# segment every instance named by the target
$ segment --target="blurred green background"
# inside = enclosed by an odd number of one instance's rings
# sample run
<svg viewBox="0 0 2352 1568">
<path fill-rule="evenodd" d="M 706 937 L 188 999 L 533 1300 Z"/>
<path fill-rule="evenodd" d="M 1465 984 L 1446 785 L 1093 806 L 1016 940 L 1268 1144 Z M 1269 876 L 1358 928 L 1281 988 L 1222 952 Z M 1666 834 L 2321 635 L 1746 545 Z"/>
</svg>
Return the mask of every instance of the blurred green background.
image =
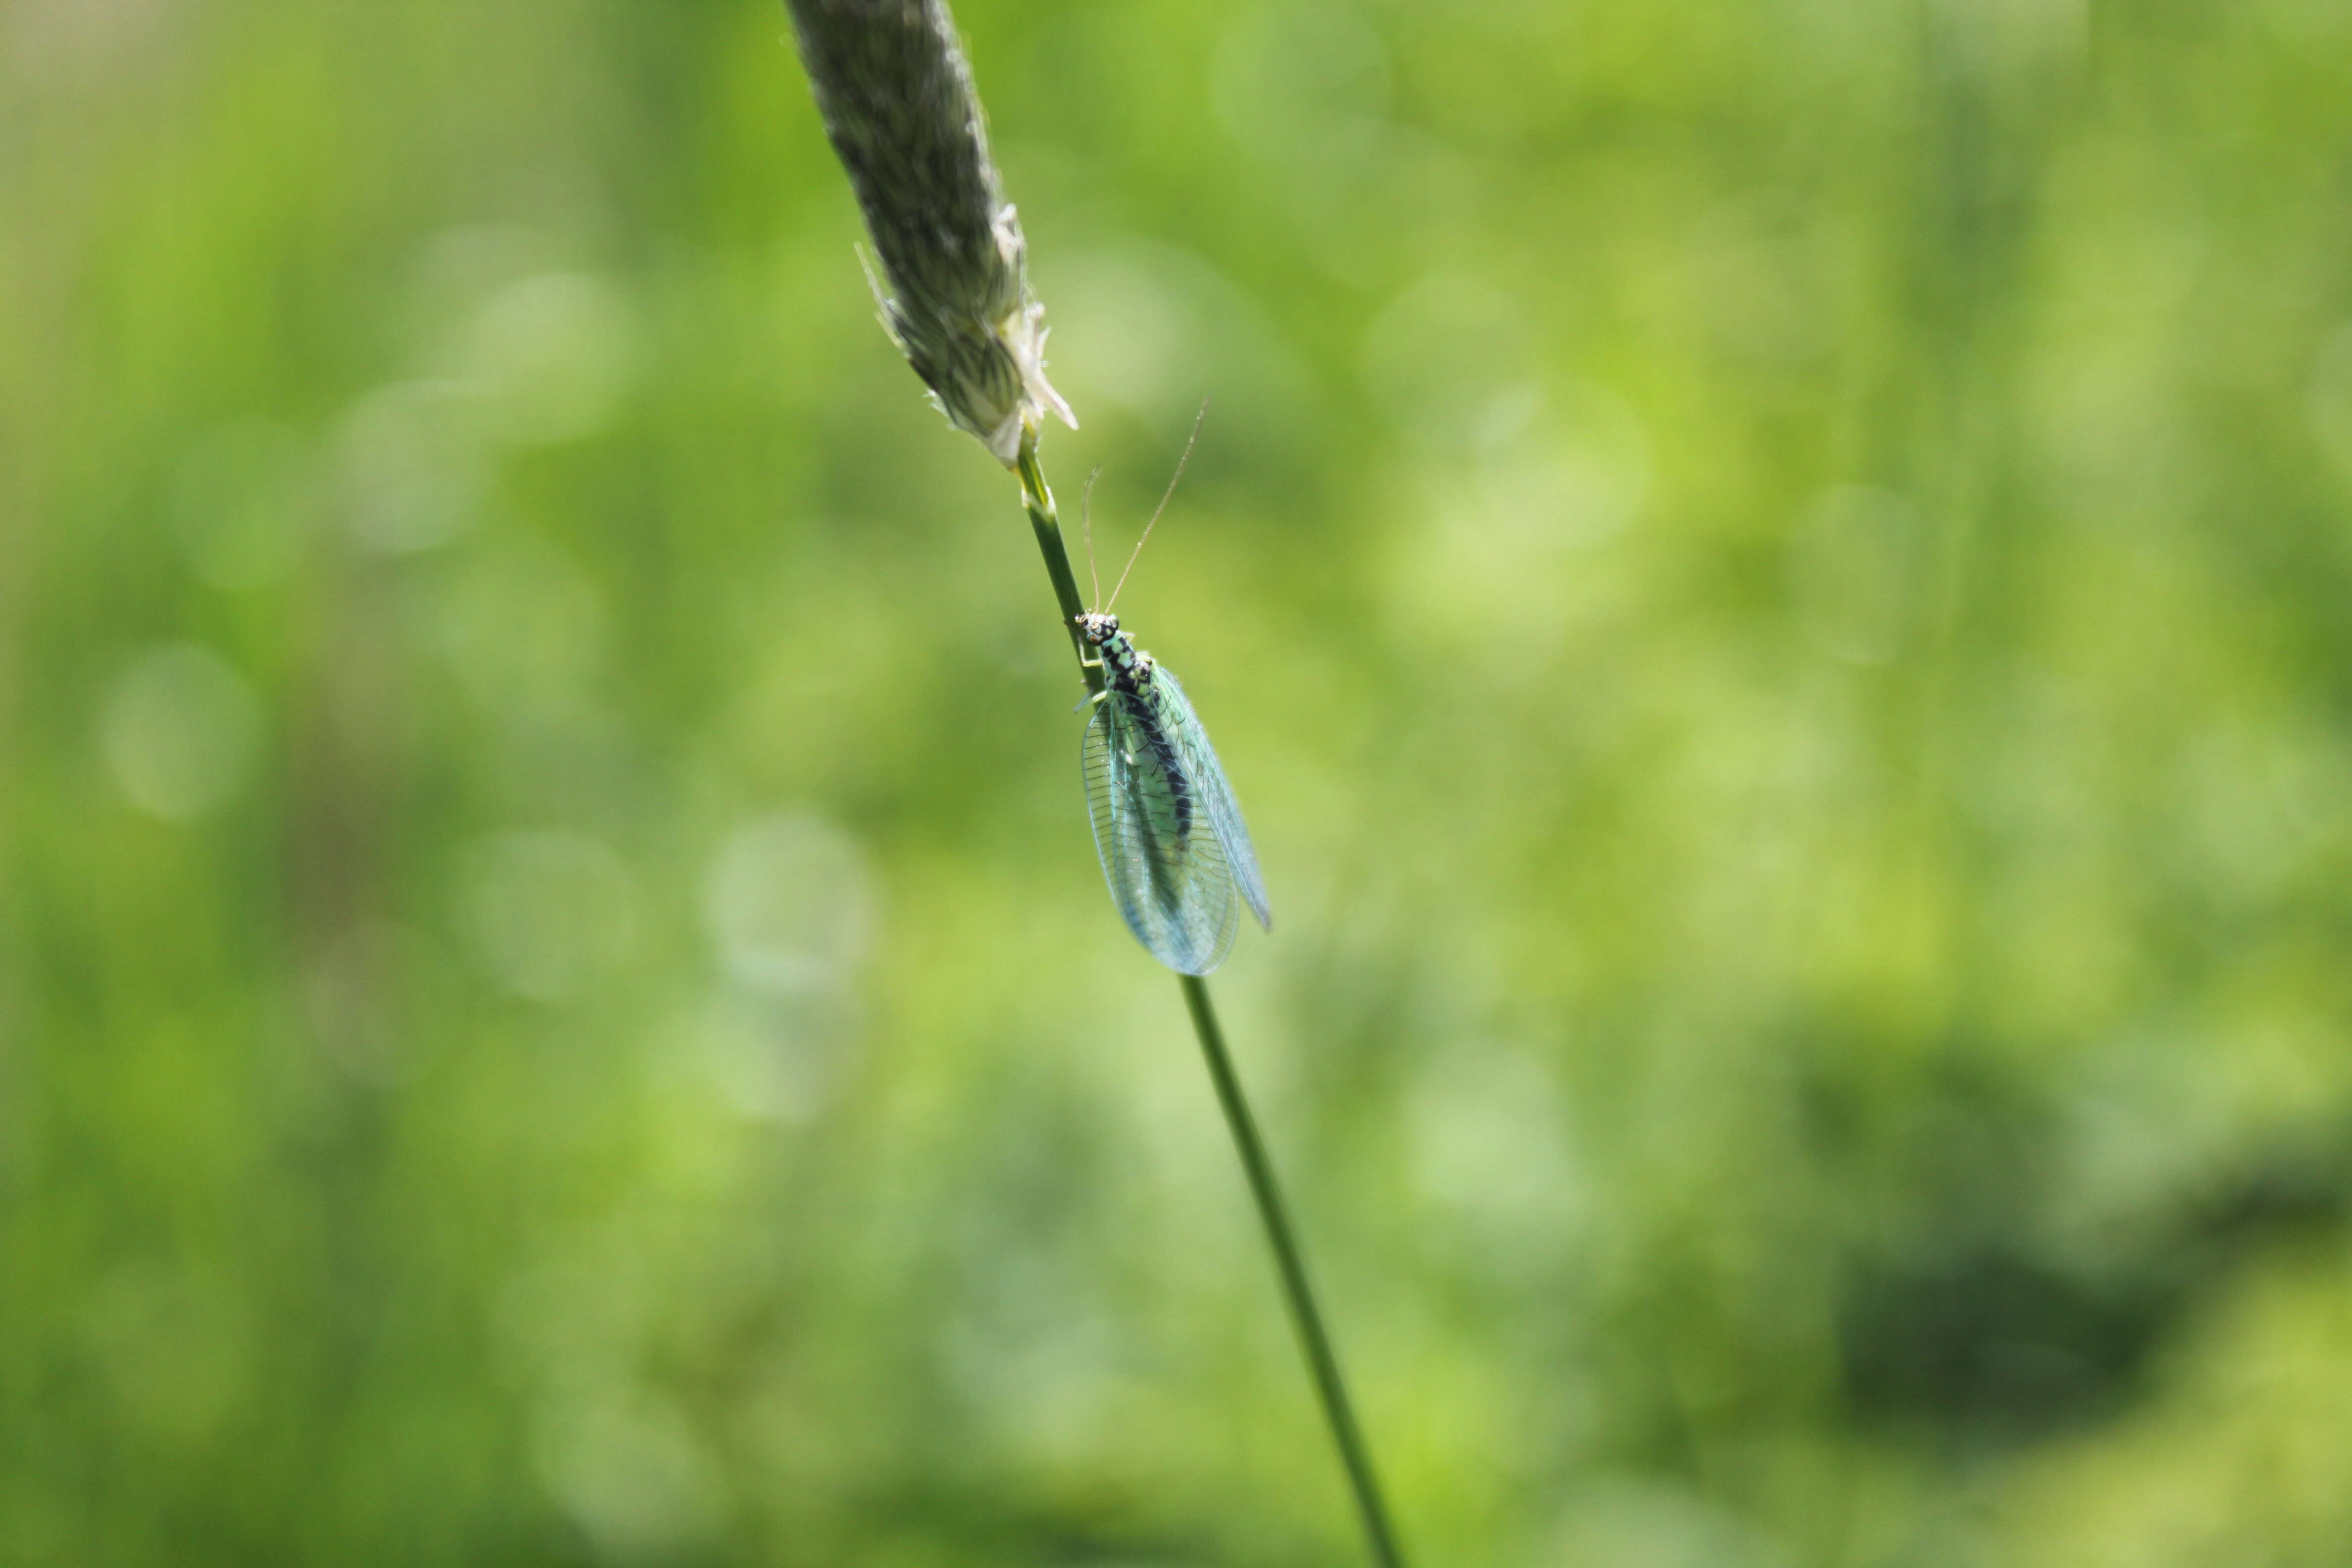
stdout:
<svg viewBox="0 0 2352 1568">
<path fill-rule="evenodd" d="M 1248 808 L 1281 924 L 1244 937 L 1216 988 L 1297 1203 L 1402 1523 L 1423 1565 L 2271 1564 L 2352 1562 L 2352 13 L 2335 0 L 2058 0 L 964 4 L 962 23 L 1081 430 L 1045 447 L 1066 506 L 1095 463 L 1105 554 L 1123 552 L 1208 396 L 1199 455 L 1119 609 L 1188 683 Z M 933 414 L 881 334 L 852 252 L 857 221 L 773 3 L 7 0 L 0 20 L 0 1552 L 6 1563 L 1343 1564 L 1360 1551 L 1173 984 L 1128 938 L 1105 898 L 1079 797 L 1075 674 L 1010 479 Z"/>
</svg>

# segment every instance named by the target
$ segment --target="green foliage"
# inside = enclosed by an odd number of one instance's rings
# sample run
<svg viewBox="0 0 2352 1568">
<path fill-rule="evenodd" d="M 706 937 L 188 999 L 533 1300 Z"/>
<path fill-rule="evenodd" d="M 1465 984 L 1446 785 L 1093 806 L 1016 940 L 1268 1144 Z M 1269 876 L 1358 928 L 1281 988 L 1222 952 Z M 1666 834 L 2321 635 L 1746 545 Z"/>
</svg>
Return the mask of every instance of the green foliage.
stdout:
<svg viewBox="0 0 2352 1568">
<path fill-rule="evenodd" d="M 1097 461 L 1105 548 L 1132 537 L 1205 395 L 1213 405 L 1186 483 L 1122 603 L 1210 715 L 1284 921 L 1219 972 L 1219 999 L 1296 1205 L 1403 1530 L 1427 1564 L 2322 1564 L 2352 1552 L 2352 16 L 2320 0 L 2186 5 L 966 5 L 959 12 L 1079 432 L 1048 437 L 1066 488 Z M 1360 1552 L 1174 991 L 1108 907 L 1084 822 L 1068 648 L 1007 477 L 931 413 L 879 331 L 851 249 L 860 224 L 774 5 L 19 4 L 0 21 L 0 1563 L 1348 1563 Z"/>
</svg>

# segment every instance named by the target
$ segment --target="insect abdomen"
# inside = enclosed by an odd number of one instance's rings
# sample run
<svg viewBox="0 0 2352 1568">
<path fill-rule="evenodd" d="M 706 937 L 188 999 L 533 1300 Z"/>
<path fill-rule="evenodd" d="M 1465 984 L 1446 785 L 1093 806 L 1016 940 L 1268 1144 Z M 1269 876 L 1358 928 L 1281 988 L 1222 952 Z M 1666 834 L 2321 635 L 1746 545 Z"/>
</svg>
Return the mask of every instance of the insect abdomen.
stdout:
<svg viewBox="0 0 2352 1568">
<path fill-rule="evenodd" d="M 1128 691 L 1127 712 L 1158 764 L 1166 782 L 1175 838 L 1180 846 L 1189 837 L 1195 817 L 1193 792 L 1182 758 L 1161 715 L 1156 693 L 1151 691 L 1148 676 Z"/>
</svg>

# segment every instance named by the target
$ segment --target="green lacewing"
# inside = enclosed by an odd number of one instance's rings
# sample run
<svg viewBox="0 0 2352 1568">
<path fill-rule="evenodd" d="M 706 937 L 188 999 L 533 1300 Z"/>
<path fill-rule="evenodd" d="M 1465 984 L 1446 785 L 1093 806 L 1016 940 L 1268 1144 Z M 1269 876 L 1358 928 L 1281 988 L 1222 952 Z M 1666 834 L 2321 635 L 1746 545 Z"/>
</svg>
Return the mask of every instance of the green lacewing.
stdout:
<svg viewBox="0 0 2352 1568">
<path fill-rule="evenodd" d="M 1175 677 L 1133 642 L 1108 605 L 1076 617 L 1075 628 L 1098 658 L 1104 680 L 1082 741 L 1082 776 L 1098 855 L 1112 898 L 1135 938 L 1161 963 L 1184 974 L 1205 975 L 1223 962 L 1237 931 L 1242 902 L 1269 931 L 1273 924 L 1266 892 L 1241 810 L 1204 729 Z M 1110 597 L 1115 600 L 1168 500 L 1164 494 Z M 1168 491 L 1171 496 L 1192 449 L 1189 442 Z M 1089 506 L 1087 528 L 1090 576 L 1093 573 Z"/>
</svg>

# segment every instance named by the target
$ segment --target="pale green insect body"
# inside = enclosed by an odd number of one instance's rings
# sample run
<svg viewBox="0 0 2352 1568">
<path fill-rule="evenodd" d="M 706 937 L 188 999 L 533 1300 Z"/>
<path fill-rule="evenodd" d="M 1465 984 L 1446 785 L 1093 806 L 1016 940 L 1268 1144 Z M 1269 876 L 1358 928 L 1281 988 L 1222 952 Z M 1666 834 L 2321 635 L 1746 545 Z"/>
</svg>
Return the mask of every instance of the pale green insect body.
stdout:
<svg viewBox="0 0 2352 1568">
<path fill-rule="evenodd" d="M 1076 628 L 1101 658 L 1106 689 L 1097 698 L 1082 746 L 1082 773 L 1100 862 L 1114 900 L 1137 940 L 1168 966 L 1186 974 L 1207 974 L 1231 950 L 1242 902 L 1270 931 L 1270 909 L 1255 852 L 1236 801 L 1205 731 L 1176 679 L 1121 631 L 1115 615 L 1091 611 L 1076 618 Z"/>
</svg>

